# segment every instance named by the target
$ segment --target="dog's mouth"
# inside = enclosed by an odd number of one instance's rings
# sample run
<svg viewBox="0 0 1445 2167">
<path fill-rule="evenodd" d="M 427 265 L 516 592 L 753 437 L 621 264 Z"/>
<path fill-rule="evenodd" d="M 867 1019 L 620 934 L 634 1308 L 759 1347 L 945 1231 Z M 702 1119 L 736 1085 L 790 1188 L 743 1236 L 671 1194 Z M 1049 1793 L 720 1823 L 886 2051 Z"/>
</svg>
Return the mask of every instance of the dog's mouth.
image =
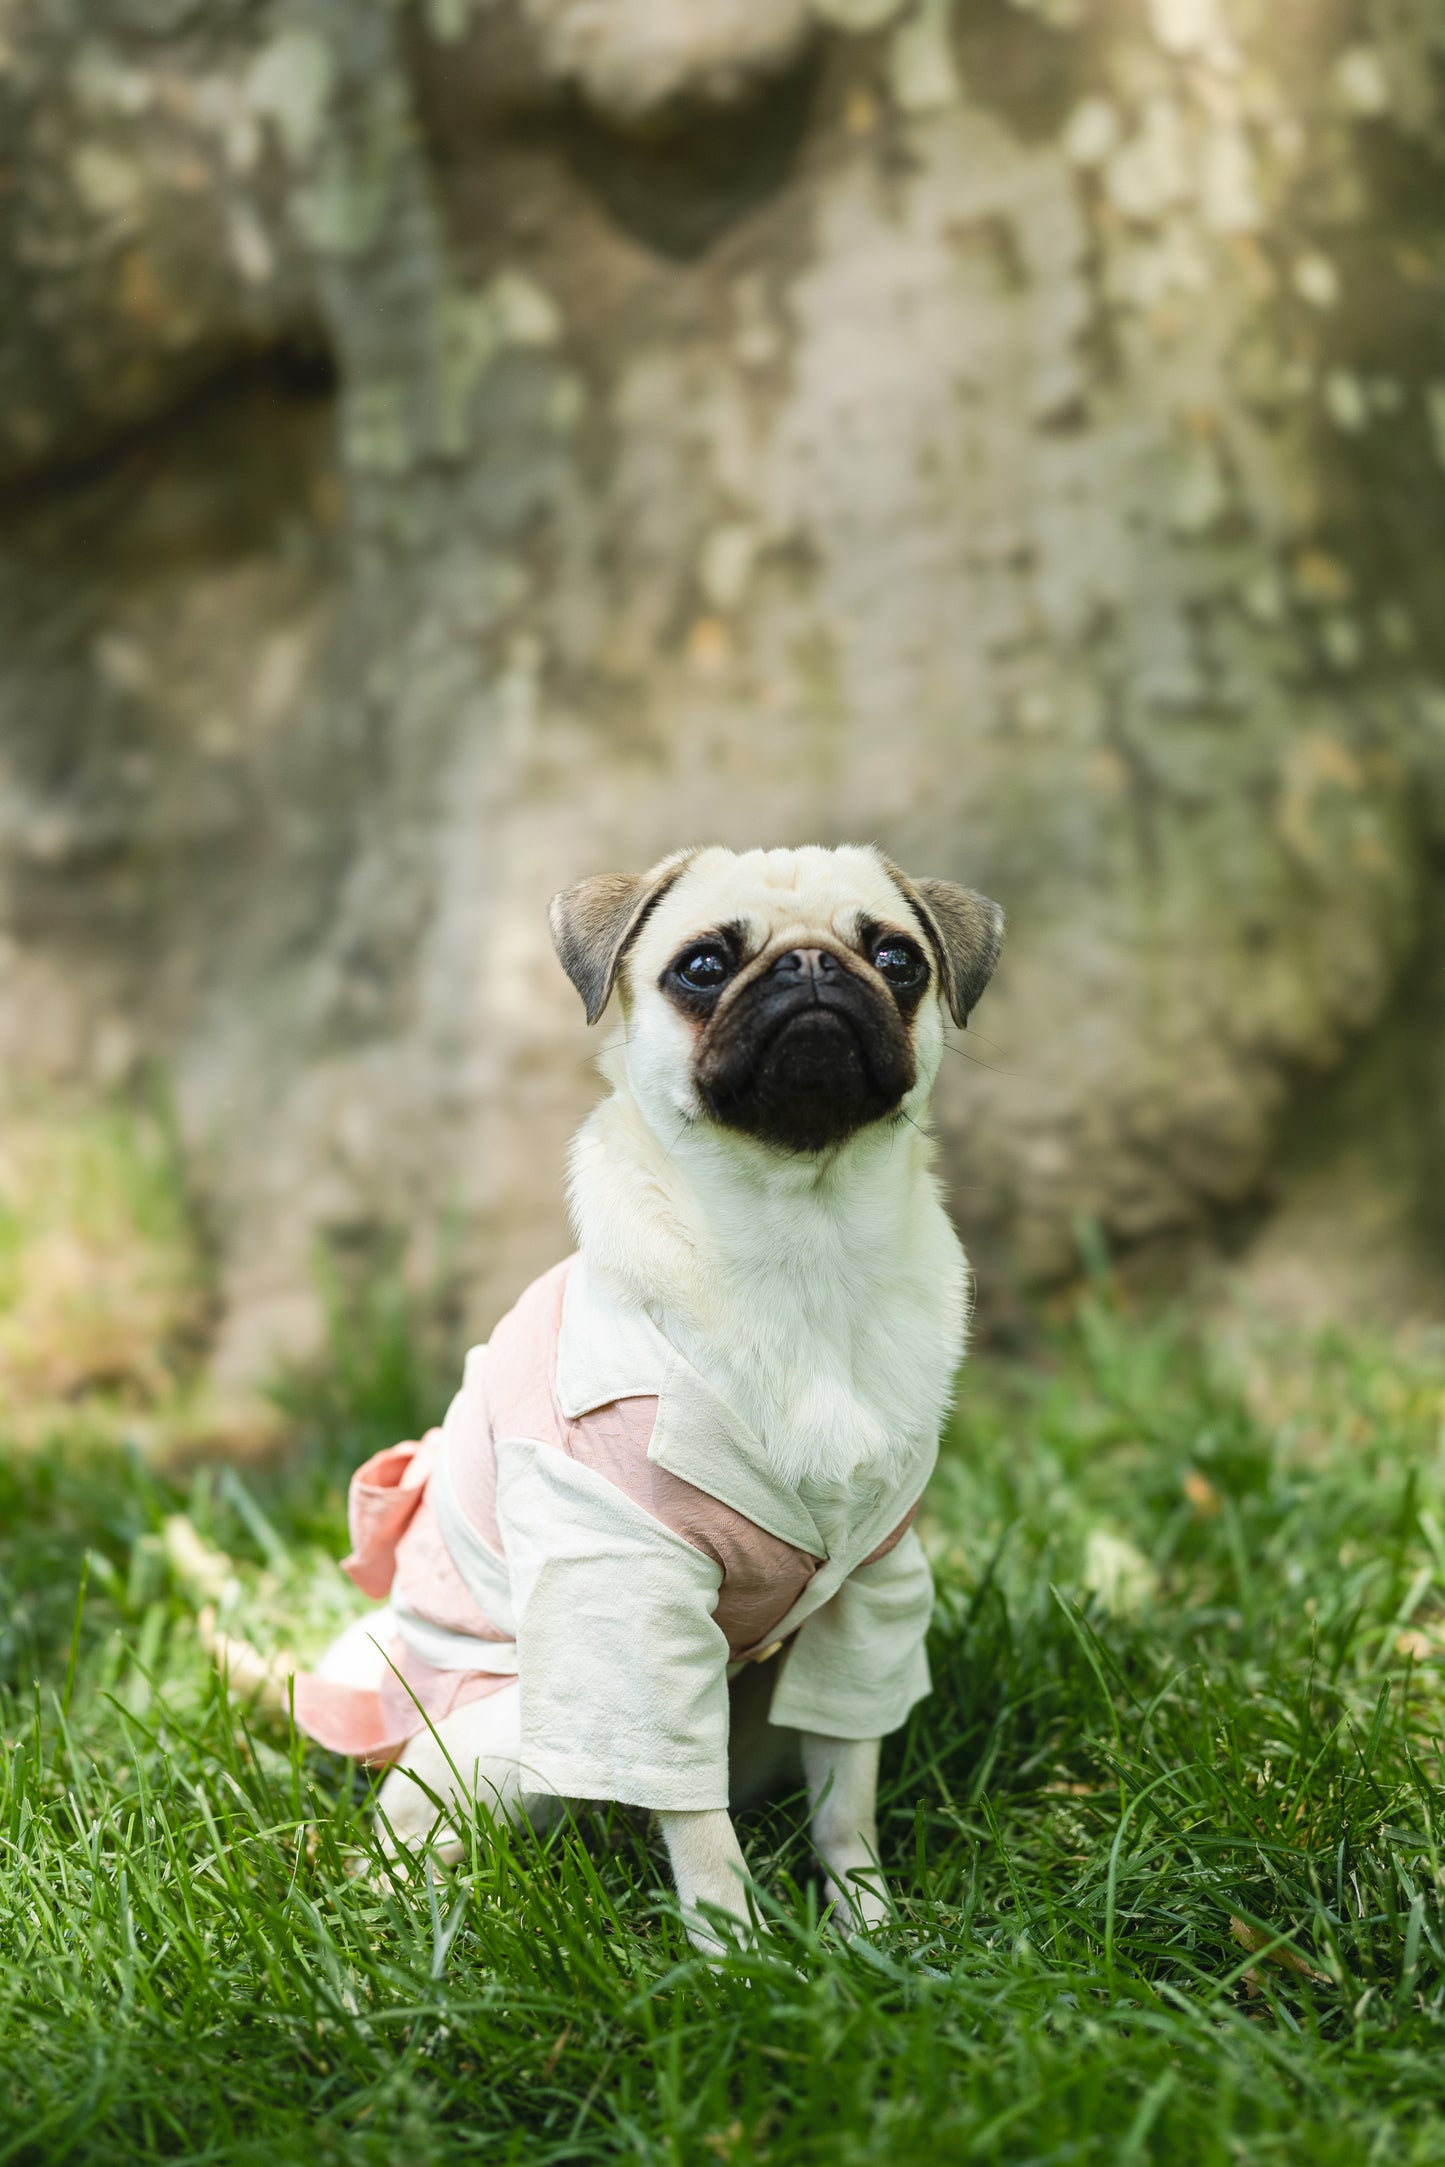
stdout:
<svg viewBox="0 0 1445 2167">
<path fill-rule="evenodd" d="M 720 1023 L 715 1042 L 705 1046 L 697 1071 L 699 1089 L 710 1114 L 717 1122 L 793 1151 L 815 1153 L 841 1143 L 858 1130 L 894 1112 L 915 1079 L 912 1051 L 895 1009 L 851 975 L 838 982 L 771 988 L 765 982 Z"/>
</svg>

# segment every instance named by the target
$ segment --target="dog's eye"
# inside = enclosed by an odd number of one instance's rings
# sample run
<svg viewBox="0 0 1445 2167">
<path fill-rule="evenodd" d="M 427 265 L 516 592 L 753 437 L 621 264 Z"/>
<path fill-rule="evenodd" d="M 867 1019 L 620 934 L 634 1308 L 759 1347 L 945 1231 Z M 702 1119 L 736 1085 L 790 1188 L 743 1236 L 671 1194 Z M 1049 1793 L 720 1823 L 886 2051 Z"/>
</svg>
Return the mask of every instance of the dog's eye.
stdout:
<svg viewBox="0 0 1445 2167">
<path fill-rule="evenodd" d="M 888 939 L 880 946 L 874 957 L 875 967 L 892 987 L 901 991 L 911 991 L 921 985 L 927 975 L 927 966 L 920 952 L 911 943 L 898 939 Z"/>
<path fill-rule="evenodd" d="M 695 947 L 681 957 L 675 967 L 676 976 L 685 987 L 694 992 L 710 993 L 718 990 L 732 973 L 732 964 L 727 951 L 715 942 Z"/>
</svg>

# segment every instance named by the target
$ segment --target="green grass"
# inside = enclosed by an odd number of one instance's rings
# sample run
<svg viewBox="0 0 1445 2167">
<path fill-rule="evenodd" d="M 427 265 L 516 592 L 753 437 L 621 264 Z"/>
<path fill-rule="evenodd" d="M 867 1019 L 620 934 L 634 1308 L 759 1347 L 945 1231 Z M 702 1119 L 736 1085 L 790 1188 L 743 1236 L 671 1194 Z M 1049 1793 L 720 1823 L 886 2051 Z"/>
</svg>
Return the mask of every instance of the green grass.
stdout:
<svg viewBox="0 0 1445 2167">
<path fill-rule="evenodd" d="M 248 1731 L 218 1699 L 157 1536 L 178 1495 L 127 1457 L 69 1445 L 0 1468 L 0 2161 L 364 2162 L 409 2167 L 432 2161 L 1445 2161 L 1445 1940 L 1441 1872 L 1445 1619 L 1445 1371 L 1357 1346 L 1278 1354 L 1234 1381 L 1181 1331 L 1140 1326 L 1099 1296 L 1028 1365 L 983 1361 L 970 1370 L 927 1522 L 941 1582 L 933 1697 L 886 1755 L 883 1837 L 898 1916 L 869 1943 L 843 1944 L 822 1921 L 796 1801 L 743 1823 L 774 1928 L 765 1946 L 712 1972 L 687 1948 L 644 1816 L 589 1812 L 545 1841 L 476 1828 L 467 1862 L 437 1882 L 349 1878 L 347 1862 L 370 1846 L 365 1775 L 259 1724 Z M 313 1436 L 286 1479 L 196 1477 L 185 1501 L 201 1529 L 240 1560 L 239 1618 L 257 1638 L 316 1640 L 347 1607 L 335 1573 L 343 1469 L 386 1421 L 413 1428 L 424 1389 L 397 1342 L 383 1361 L 355 1360 L 300 1411 Z"/>
</svg>

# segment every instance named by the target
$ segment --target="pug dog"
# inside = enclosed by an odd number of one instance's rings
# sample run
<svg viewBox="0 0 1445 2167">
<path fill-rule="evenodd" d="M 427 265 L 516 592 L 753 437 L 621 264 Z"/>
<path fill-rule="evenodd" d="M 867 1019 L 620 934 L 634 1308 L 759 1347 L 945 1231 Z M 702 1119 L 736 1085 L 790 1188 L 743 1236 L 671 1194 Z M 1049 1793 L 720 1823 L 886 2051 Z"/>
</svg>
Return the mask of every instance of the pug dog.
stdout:
<svg viewBox="0 0 1445 2167">
<path fill-rule="evenodd" d="M 387 1842 L 461 1852 L 460 1824 L 477 1809 L 541 1824 L 566 1800 L 617 1800 L 657 1814 L 691 1938 L 708 1952 L 756 1919 L 730 1808 L 794 1770 L 806 1784 L 828 1897 L 850 1931 L 886 1916 L 874 1807 L 880 1742 L 929 1690 L 930 1571 L 912 1522 L 933 1466 L 966 1334 L 968 1266 L 940 1198 L 924 1116 L 951 1022 L 962 1028 L 995 971 L 1004 923 L 997 904 L 950 881 L 908 878 L 873 847 L 728 850 L 683 850 L 642 875 L 587 878 L 552 901 L 553 944 L 594 1025 L 615 1001 L 619 1027 L 599 1062 L 610 1089 L 574 1140 L 568 1192 L 577 1253 L 535 1282 L 468 1362 L 441 1429 L 377 1455 L 352 1480 L 350 1576 L 385 1608 L 356 1622 L 293 1693 L 297 1723 L 327 1745 L 389 1767 L 377 1803 Z"/>
</svg>

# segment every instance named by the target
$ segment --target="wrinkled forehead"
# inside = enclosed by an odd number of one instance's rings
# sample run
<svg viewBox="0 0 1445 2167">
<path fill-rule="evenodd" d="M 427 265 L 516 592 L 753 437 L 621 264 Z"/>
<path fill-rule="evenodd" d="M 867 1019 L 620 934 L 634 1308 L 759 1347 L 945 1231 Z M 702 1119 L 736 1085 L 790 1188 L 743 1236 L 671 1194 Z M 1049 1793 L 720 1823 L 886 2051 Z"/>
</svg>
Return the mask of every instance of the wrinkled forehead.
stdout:
<svg viewBox="0 0 1445 2167">
<path fill-rule="evenodd" d="M 637 944 L 636 959 L 642 972 L 660 968 L 688 938 L 736 924 L 744 928 L 750 949 L 809 934 L 830 936 L 844 944 L 854 942 L 861 922 L 916 928 L 913 912 L 876 852 L 856 845 L 832 849 L 814 846 L 737 854 L 716 848 L 701 852 L 651 913 Z"/>
</svg>

